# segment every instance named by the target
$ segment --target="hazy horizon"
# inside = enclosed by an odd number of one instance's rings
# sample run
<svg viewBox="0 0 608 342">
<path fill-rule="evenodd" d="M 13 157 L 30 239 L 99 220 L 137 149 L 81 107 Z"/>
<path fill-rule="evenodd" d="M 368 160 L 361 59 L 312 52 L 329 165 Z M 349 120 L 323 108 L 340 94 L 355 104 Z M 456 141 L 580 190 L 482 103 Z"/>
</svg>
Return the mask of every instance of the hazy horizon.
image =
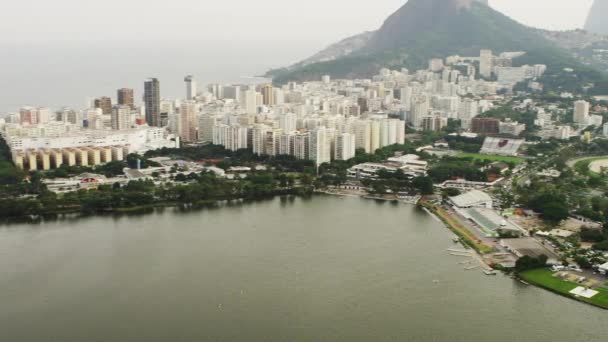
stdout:
<svg viewBox="0 0 608 342">
<path fill-rule="evenodd" d="M 267 0 L 261 3 L 248 0 L 237 0 L 209 3 L 192 0 L 174 0 L 168 5 L 139 0 L 107 0 L 93 11 L 85 1 L 69 0 L 22 0 L 5 6 L 5 13 L 14 13 L 19 15 L 6 15 L 0 22 L 0 43 L 15 42 L 36 43 L 54 41 L 84 42 L 89 41 L 170 41 L 174 40 L 207 42 L 236 40 L 257 41 L 262 44 L 283 41 L 317 42 L 322 47 L 339 39 L 366 31 L 378 29 L 388 16 L 408 1 L 401 0 L 381 0 L 373 4 L 343 0 L 324 1 L 320 0 L 299 1 Z M 491 6 L 509 16 L 527 25 L 546 29 L 563 30 L 583 27 L 593 0 L 490 0 Z"/>
<path fill-rule="evenodd" d="M 106 0 L 103 7 L 92 9 L 85 1 L 67 0 L 24 0 L 10 3 L 4 13 L 11 13 L 0 20 L 0 45 L 3 49 L 4 68 L 0 68 L 0 88 L 3 92 L 3 99 L 0 103 L 0 114 L 15 110 L 24 105 L 49 106 L 83 106 L 86 99 L 101 96 L 115 96 L 115 88 L 134 87 L 139 97 L 144 78 L 152 76 L 161 78 L 163 97 L 183 96 L 183 75 L 193 74 L 201 85 L 218 82 L 232 82 L 242 77 L 262 74 L 272 68 L 290 65 L 305 58 L 346 37 L 379 28 L 387 17 L 407 2 L 403 0 L 383 0 L 373 4 L 343 0 L 326 1 L 316 0 L 302 1 L 268 0 L 261 3 L 248 0 L 237 0 L 209 4 L 192 0 L 174 0 L 167 6 L 140 0 Z M 583 26 L 593 0 L 489 0 L 494 8 L 527 25 L 552 29 L 571 29 Z"/>
</svg>

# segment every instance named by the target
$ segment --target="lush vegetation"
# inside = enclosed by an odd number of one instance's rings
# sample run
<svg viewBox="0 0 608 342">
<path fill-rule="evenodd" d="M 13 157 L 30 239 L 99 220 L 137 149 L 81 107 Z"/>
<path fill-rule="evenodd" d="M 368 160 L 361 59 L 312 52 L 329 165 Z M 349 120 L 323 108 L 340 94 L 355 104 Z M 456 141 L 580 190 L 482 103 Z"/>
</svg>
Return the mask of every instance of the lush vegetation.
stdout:
<svg viewBox="0 0 608 342">
<path fill-rule="evenodd" d="M 253 167 L 260 164 L 282 171 L 315 173 L 314 162 L 306 160 L 299 160 L 292 156 L 279 155 L 274 157 L 268 156 L 259 156 L 253 153 L 252 149 L 244 149 L 236 151 L 230 151 L 219 145 L 206 145 L 195 147 L 185 147 L 177 149 L 169 149 L 165 148 L 147 152 L 145 158 L 162 157 L 168 157 L 176 159 L 180 159 L 204 162 L 215 165 L 226 170 L 234 166 L 249 166 Z"/>
<path fill-rule="evenodd" d="M 462 153 L 457 155 L 458 158 L 471 159 L 483 161 L 488 162 L 504 162 L 511 165 L 518 165 L 523 162 L 523 158 L 504 156 L 489 155 L 470 153 Z"/>
<path fill-rule="evenodd" d="M 490 175 L 499 176 L 501 175 L 501 171 L 495 168 L 483 168 L 492 162 L 491 161 L 483 159 L 452 157 L 446 156 L 435 162 L 433 164 L 428 173 L 432 180 L 437 183 L 442 183 L 447 180 L 464 179 L 470 181 L 475 181 L 484 182 L 488 181 Z"/>
<path fill-rule="evenodd" d="M 545 142 L 530 146 L 529 151 L 532 147 L 542 156 L 529 162 L 531 170 L 538 171 L 548 168 L 560 170 L 561 176 L 557 178 L 545 178 L 538 176 L 533 172 L 514 182 L 513 192 L 519 205 L 524 208 L 529 208 L 541 213 L 544 220 L 550 225 L 554 225 L 567 218 L 569 214 L 577 214 L 595 221 L 608 223 L 608 202 L 603 194 L 608 193 L 608 186 L 602 176 L 588 172 L 588 167 L 581 168 L 581 164 L 572 168 L 567 167 L 579 158 L 591 155 L 608 155 L 608 141 L 602 140 L 595 140 L 589 144 L 574 142 L 567 144 L 554 141 Z"/>
<path fill-rule="evenodd" d="M 478 153 L 481 149 L 484 143 L 485 137 L 481 136 L 474 138 L 465 137 L 456 135 L 446 135 L 445 139 L 451 149 L 463 151 L 467 153 Z"/>
<path fill-rule="evenodd" d="M 25 174 L 22 171 L 17 169 L 12 162 L 11 152 L 8 146 L 2 137 L 0 137 L 0 184 L 5 185 L 13 185 L 19 183 L 23 179 Z"/>
<path fill-rule="evenodd" d="M 528 207 L 537 212 L 542 214 L 543 219 L 549 223 L 556 224 L 567 218 L 569 215 L 569 207 L 565 196 L 557 192 L 542 192 L 532 196 L 529 200 L 527 204 Z"/>
<path fill-rule="evenodd" d="M 548 258 L 545 254 L 538 257 L 534 257 L 524 256 L 518 259 L 516 263 L 515 269 L 517 273 L 523 272 L 529 270 L 541 268 L 546 267 Z"/>
<path fill-rule="evenodd" d="M 309 193 L 313 182 L 305 177 L 298 178 L 280 173 L 262 172 L 255 172 L 250 174 L 243 180 L 232 181 L 216 177 L 214 173 L 204 172 L 199 174 L 181 175 L 175 182 L 162 185 L 156 185 L 151 181 L 132 181 L 122 187 L 118 184 L 101 186 L 97 189 L 91 190 L 81 190 L 60 195 L 47 191 L 42 186 L 36 197 L 16 199 L 0 199 L 0 217 L 5 219 L 51 215 L 67 212 L 79 212 L 87 214 L 101 212 L 109 212 L 166 205 L 197 206 L 206 204 L 221 200 L 244 199 L 256 199 L 276 195 Z"/>
<path fill-rule="evenodd" d="M 605 156 L 601 157 L 591 157 L 581 160 L 576 163 L 574 167 L 576 171 L 582 174 L 597 176 L 597 174 L 593 172 L 590 168 L 591 164 L 596 161 L 607 160 L 608 160 L 608 156 Z"/>
</svg>

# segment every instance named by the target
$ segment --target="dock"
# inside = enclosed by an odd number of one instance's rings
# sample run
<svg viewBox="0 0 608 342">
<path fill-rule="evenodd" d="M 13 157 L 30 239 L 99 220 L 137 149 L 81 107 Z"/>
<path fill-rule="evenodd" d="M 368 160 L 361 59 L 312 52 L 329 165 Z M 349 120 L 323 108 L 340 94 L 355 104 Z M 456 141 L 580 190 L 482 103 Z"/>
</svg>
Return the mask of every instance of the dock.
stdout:
<svg viewBox="0 0 608 342">
<path fill-rule="evenodd" d="M 463 266 L 466 271 L 469 271 L 482 268 L 481 269 L 484 274 L 488 276 L 492 276 L 497 275 L 497 272 L 484 262 L 482 258 L 471 250 L 466 250 L 455 248 L 448 248 L 447 251 L 450 256 L 463 257 L 468 259 L 458 263 Z M 474 264 L 476 260 L 478 262 Z"/>
</svg>

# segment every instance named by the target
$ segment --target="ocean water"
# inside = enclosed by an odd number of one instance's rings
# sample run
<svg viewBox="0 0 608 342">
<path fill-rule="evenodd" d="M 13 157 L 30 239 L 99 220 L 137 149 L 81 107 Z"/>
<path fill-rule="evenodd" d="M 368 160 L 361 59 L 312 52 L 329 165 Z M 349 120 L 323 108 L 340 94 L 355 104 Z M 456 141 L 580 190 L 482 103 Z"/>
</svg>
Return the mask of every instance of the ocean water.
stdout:
<svg viewBox="0 0 608 342">
<path fill-rule="evenodd" d="M 79 108 L 84 107 L 95 97 L 106 96 L 115 97 L 117 88 L 135 88 L 137 99 L 141 99 L 145 78 L 156 77 L 161 81 L 161 95 L 166 98 L 185 97 L 184 75 L 194 75 L 200 87 L 212 83 L 242 83 L 246 84 L 257 82 L 250 77 L 264 74 L 269 69 L 289 65 L 314 53 L 321 45 L 314 42 L 304 43 L 300 42 L 266 43 L 250 41 L 240 42 L 236 41 L 228 42 L 209 41 L 205 42 L 174 41 L 170 42 L 91 42 L 81 43 L 59 42 L 11 44 L 0 44 L 0 115 L 17 111 L 23 105 L 57 107 L 67 106 Z"/>
</svg>

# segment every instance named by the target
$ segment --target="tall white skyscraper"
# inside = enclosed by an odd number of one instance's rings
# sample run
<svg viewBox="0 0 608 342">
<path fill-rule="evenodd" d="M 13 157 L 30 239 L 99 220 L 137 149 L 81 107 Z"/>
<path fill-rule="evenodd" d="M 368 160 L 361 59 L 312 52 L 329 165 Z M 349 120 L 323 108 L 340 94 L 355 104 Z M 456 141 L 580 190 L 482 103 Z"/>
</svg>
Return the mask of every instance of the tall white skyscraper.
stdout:
<svg viewBox="0 0 608 342">
<path fill-rule="evenodd" d="M 356 153 L 356 139 L 354 134 L 344 133 L 337 136 L 335 146 L 335 160 L 348 160 L 354 158 Z"/>
<path fill-rule="evenodd" d="M 228 150 L 235 151 L 247 148 L 247 143 L 248 129 L 237 125 L 233 125 L 217 124 L 214 129 L 214 134 L 213 143 L 217 145 L 222 145 Z"/>
<path fill-rule="evenodd" d="M 589 102 L 584 101 L 580 100 L 582 101 L 576 101 L 574 105 L 574 113 L 573 118 L 574 122 L 580 125 L 587 125 L 589 122 L 589 116 L 590 106 Z"/>
<path fill-rule="evenodd" d="M 461 102 L 459 110 L 458 117 L 461 121 L 462 128 L 466 129 L 470 128 L 472 119 L 479 115 L 479 102 L 475 100 L 466 98 L 463 102 Z"/>
<path fill-rule="evenodd" d="M 245 92 L 244 97 L 244 107 L 247 113 L 250 114 L 257 114 L 257 109 L 258 107 L 257 102 L 258 94 L 255 90 L 251 89 Z"/>
<path fill-rule="evenodd" d="M 310 139 L 310 160 L 314 161 L 317 166 L 327 163 L 331 162 L 331 146 L 330 142 L 328 138 L 327 129 L 324 127 L 320 127 L 311 132 Z"/>
<path fill-rule="evenodd" d="M 412 98 L 410 114 L 409 118 L 410 124 L 416 128 L 420 127 L 422 122 L 422 118 L 428 116 L 430 109 L 430 101 L 429 96 L 425 95 L 426 94 L 421 94 L 416 96 Z"/>
<path fill-rule="evenodd" d="M 493 60 L 493 55 L 491 50 L 490 50 L 485 49 L 480 51 L 480 75 L 485 78 L 489 78 L 492 76 Z"/>
<path fill-rule="evenodd" d="M 257 125 L 253 128 L 252 135 L 252 145 L 253 153 L 257 155 L 265 155 L 267 133 L 272 129 L 265 125 L 261 124 Z"/>
<path fill-rule="evenodd" d="M 186 76 L 184 80 L 186 84 L 186 99 L 190 101 L 194 99 L 197 95 L 197 86 L 196 81 L 195 81 L 193 76 L 189 75 L 190 76 Z"/>
</svg>

